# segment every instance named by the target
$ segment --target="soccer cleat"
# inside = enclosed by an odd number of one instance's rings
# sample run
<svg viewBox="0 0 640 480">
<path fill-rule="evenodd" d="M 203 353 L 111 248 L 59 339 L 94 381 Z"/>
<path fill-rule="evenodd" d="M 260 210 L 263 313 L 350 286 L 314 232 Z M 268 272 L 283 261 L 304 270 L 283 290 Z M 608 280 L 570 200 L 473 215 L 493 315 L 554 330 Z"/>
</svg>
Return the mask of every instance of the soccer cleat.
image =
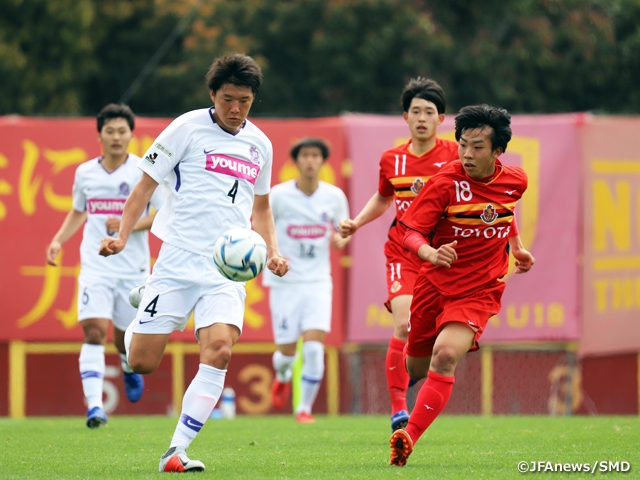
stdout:
<svg viewBox="0 0 640 480">
<path fill-rule="evenodd" d="M 205 470 L 205 467 L 203 463 L 197 460 L 191 460 L 187 457 L 185 449 L 182 447 L 170 447 L 165 454 L 161 457 L 159 467 L 159 472 L 200 472 Z"/>
<path fill-rule="evenodd" d="M 144 389 L 144 380 L 142 375 L 135 373 L 129 373 L 123 372 L 123 375 L 125 391 L 127 397 L 130 402 L 137 402 L 141 397 L 143 393 Z"/>
<path fill-rule="evenodd" d="M 87 411 L 87 418 L 86 423 L 87 427 L 92 428 L 97 428 L 107 423 L 107 417 L 104 411 L 101 407 L 94 407 Z"/>
<path fill-rule="evenodd" d="M 393 432 L 390 439 L 391 454 L 389 465 L 403 466 L 405 465 L 409 456 L 413 450 L 413 441 L 405 430 L 400 429 Z"/>
<path fill-rule="evenodd" d="M 405 428 L 408 424 L 409 416 L 408 412 L 405 410 L 401 410 L 392 415 L 391 420 L 391 425 L 392 431 L 396 431 L 396 430 Z"/>
<path fill-rule="evenodd" d="M 315 423 L 315 418 L 309 413 L 302 411 L 296 415 L 295 420 L 298 423 L 310 424 Z"/>
<path fill-rule="evenodd" d="M 271 388 L 271 395 L 272 403 L 273 407 L 278 409 L 283 408 L 289 399 L 291 390 L 291 382 L 280 382 L 275 376 Z"/>
<path fill-rule="evenodd" d="M 143 284 L 144 285 L 137 286 L 132 289 L 129 294 L 129 301 L 131 305 L 135 308 L 138 308 L 139 304 L 141 300 L 145 289 L 145 285 Z"/>
</svg>

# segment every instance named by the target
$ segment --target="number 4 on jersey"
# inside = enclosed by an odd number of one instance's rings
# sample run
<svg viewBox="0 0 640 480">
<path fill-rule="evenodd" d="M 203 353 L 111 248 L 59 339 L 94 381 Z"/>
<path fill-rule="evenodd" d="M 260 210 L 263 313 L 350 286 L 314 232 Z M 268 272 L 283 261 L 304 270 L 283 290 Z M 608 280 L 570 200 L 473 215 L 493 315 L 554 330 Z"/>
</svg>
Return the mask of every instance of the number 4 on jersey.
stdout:
<svg viewBox="0 0 640 480">
<path fill-rule="evenodd" d="M 231 189 L 228 193 L 227 196 L 228 196 L 232 199 L 232 203 L 235 203 L 235 199 L 238 189 L 238 180 L 235 180 L 235 181 Z"/>
</svg>

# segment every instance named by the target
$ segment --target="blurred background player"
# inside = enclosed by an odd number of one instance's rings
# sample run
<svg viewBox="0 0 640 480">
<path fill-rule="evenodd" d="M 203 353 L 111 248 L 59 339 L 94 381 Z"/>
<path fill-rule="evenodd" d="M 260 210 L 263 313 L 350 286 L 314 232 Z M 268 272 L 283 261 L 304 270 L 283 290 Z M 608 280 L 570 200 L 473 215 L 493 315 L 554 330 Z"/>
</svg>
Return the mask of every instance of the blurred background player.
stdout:
<svg viewBox="0 0 640 480">
<path fill-rule="evenodd" d="M 102 145 L 103 155 L 78 166 L 73 185 L 73 206 L 48 247 L 46 257 L 48 265 L 57 266 L 56 260 L 62 245 L 84 224 L 83 236 L 80 250 L 81 268 L 78 280 L 78 318 L 85 334 L 79 360 L 80 374 L 88 408 L 87 427 L 94 428 L 108 422 L 103 407 L 103 380 L 105 369 L 105 346 L 110 321 L 113 323 L 113 342 L 120 354 L 126 395 L 134 403 L 141 397 L 144 387 L 143 376 L 133 372 L 127 361 L 123 334 L 135 315 L 135 309 L 128 303 L 129 290 L 146 279 L 149 274 L 150 258 L 147 231 L 151 225 L 155 214 L 149 215 L 148 202 L 136 220 L 131 239 L 131 248 L 122 257 L 104 258 L 97 253 L 103 236 L 117 233 L 125 200 L 143 173 L 136 167 L 140 158 L 127 152 L 134 127 L 134 115 L 129 106 L 110 104 L 103 108 L 97 116 L 98 140 Z M 157 211 L 165 201 L 159 192 L 151 198 L 151 204 Z"/>
<path fill-rule="evenodd" d="M 478 341 L 490 317 L 499 312 L 505 284 L 501 279 L 507 274 L 509 258 L 509 231 L 513 223 L 515 206 L 528 186 L 527 176 L 522 168 L 502 165 L 498 158 L 505 150 L 511 138 L 510 116 L 506 110 L 486 105 L 476 105 L 462 108 L 454 121 L 460 162 L 452 162 L 428 182 L 401 220 L 406 229 L 404 245 L 424 261 L 414 288 L 411 306 L 406 363 L 411 378 L 415 380 L 427 377 L 418 394 L 406 430 L 395 430 L 390 439 L 391 453 L 390 464 L 401 466 L 405 464 L 417 440 L 444 408 L 451 394 L 456 366 L 465 353 L 479 348 Z M 519 272 L 528 272 L 535 260 L 528 251 L 521 249 L 516 253 L 516 264 Z"/>
<path fill-rule="evenodd" d="M 173 121 L 157 138 L 139 165 L 143 173 L 126 204 L 117 238 L 104 238 L 99 252 L 105 256 L 117 254 L 125 248 L 136 220 L 161 182 L 171 193 L 154 221 L 152 232 L 163 241 L 159 257 L 147 282 L 135 319 L 128 328 L 125 337 L 129 363 L 136 372 L 147 374 L 156 370 L 162 358 L 171 333 L 176 330 L 183 331 L 193 311 L 196 335 L 200 348 L 199 368 L 183 397 L 181 414 L 168 450 L 160 457 L 159 472 L 204 471 L 204 464 L 187 456 L 186 451 L 209 417 L 221 394 L 233 346 L 242 332 L 245 294 L 244 283 L 231 281 L 221 275 L 214 264 L 213 255 L 214 243 L 228 229 L 253 226 L 267 244 L 267 268 L 277 275 L 284 275 L 288 268 L 286 260 L 280 255 L 269 200 L 273 151 L 271 142 L 263 132 L 246 118 L 262 82 L 261 69 L 251 57 L 234 53 L 214 60 L 206 76 L 210 97 L 214 106 L 185 113 Z"/>
<path fill-rule="evenodd" d="M 273 356 L 275 375 L 272 387 L 272 403 L 275 408 L 282 408 L 289 398 L 291 390 L 292 366 L 296 358 L 296 345 L 299 338 L 303 339 L 302 351 L 303 359 L 300 401 L 295 410 L 295 420 L 301 423 L 311 423 L 315 421 L 311 413 L 324 373 L 324 340 L 331 327 L 332 295 L 332 282 L 330 268 L 330 245 L 338 249 L 344 248 L 349 240 L 337 233 L 338 222 L 349 217 L 348 203 L 345 194 L 337 187 L 319 180 L 320 170 L 330 154 L 327 144 L 322 140 L 315 138 L 305 138 L 296 143 L 289 152 L 299 171 L 299 178 L 275 186 L 271 192 L 270 199 L 279 245 L 282 253 L 290 262 L 290 272 L 284 277 L 279 277 L 268 272 L 264 273 L 263 284 L 270 287 L 270 304 L 274 336 L 277 349 Z"/>
<path fill-rule="evenodd" d="M 343 236 L 352 235 L 361 227 L 381 216 L 394 202 L 396 215 L 390 228 L 384 250 L 386 261 L 386 274 L 388 297 L 385 306 L 393 314 L 394 330 L 388 346 L 385 371 L 392 407 L 391 425 L 393 430 L 404 427 L 409 419 L 406 400 L 406 393 L 409 381 L 402 355 L 407 339 L 407 325 L 414 284 L 420 268 L 421 261 L 404 247 L 403 242 L 405 228 L 399 224 L 399 220 L 430 177 L 438 172 L 447 164 L 458 159 L 457 143 L 437 138 L 437 128 L 444 121 L 446 102 L 444 91 L 435 80 L 419 77 L 410 81 L 405 87 L 400 98 L 403 111 L 403 116 L 409 127 L 411 138 L 407 143 L 384 151 L 381 158 L 378 189 L 355 218 L 340 222 L 340 232 Z"/>
</svg>

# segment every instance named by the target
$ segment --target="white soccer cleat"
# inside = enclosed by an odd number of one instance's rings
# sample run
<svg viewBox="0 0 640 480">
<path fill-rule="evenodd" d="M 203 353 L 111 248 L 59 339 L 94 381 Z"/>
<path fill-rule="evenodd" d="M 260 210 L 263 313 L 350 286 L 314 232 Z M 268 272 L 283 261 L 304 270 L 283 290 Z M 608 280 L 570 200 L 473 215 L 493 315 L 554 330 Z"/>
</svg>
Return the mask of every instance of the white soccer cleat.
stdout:
<svg viewBox="0 0 640 480">
<path fill-rule="evenodd" d="M 159 467 L 159 472 L 199 472 L 204 471 L 205 467 L 203 463 L 197 460 L 191 460 L 187 457 L 185 449 L 180 447 L 170 447 L 166 453 L 161 457 Z"/>
<path fill-rule="evenodd" d="M 132 289 L 129 294 L 129 301 L 131 305 L 135 308 L 138 308 L 140 302 L 144 293 L 145 285 L 143 284 L 144 285 L 137 286 Z"/>
</svg>

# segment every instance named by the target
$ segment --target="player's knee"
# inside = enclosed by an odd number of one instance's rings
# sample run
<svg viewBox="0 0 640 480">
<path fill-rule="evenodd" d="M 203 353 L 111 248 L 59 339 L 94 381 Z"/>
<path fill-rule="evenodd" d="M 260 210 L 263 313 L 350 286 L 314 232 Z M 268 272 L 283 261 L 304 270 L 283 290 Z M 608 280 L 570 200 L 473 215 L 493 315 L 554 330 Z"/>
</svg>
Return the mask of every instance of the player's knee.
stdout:
<svg viewBox="0 0 640 480">
<path fill-rule="evenodd" d="M 408 374 L 410 379 L 414 381 L 418 381 L 426 377 L 428 373 L 428 365 L 416 365 L 409 362 L 406 366 Z"/>
<path fill-rule="evenodd" d="M 454 347 L 446 345 L 442 345 L 434 350 L 433 356 L 431 362 L 431 367 L 436 373 L 443 374 L 451 374 L 459 360 L 459 355 L 457 349 Z"/>
<path fill-rule="evenodd" d="M 104 332 L 102 332 L 100 328 L 93 326 L 95 327 L 91 327 L 85 328 L 84 335 L 84 343 L 95 345 L 100 345 L 104 343 L 106 339 L 106 336 Z"/>
<path fill-rule="evenodd" d="M 219 369 L 225 369 L 227 366 L 231 358 L 232 346 L 231 342 L 223 339 L 219 339 L 206 346 L 202 347 L 201 352 L 201 362 Z"/>
</svg>

